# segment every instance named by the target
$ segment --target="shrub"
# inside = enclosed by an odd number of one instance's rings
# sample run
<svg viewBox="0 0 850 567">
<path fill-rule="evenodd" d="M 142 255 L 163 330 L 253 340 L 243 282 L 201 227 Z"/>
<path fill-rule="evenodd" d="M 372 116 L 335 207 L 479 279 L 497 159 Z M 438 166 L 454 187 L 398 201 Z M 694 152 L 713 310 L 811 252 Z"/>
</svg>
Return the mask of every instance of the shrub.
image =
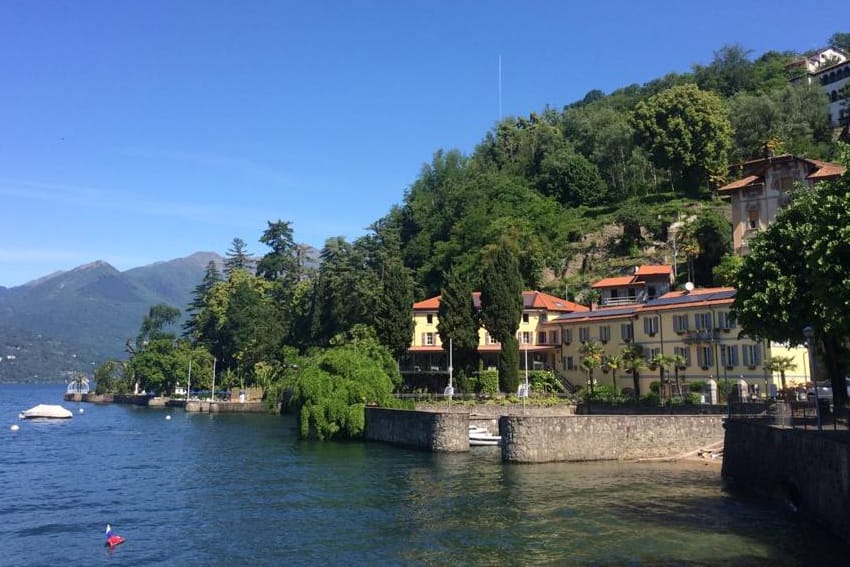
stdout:
<svg viewBox="0 0 850 567">
<path fill-rule="evenodd" d="M 581 397 L 588 402 L 600 402 L 616 404 L 623 403 L 626 399 L 618 388 L 612 385 L 604 384 L 597 385 L 592 393 L 587 389 L 582 390 Z"/>
<path fill-rule="evenodd" d="M 480 395 L 494 395 L 499 393 L 499 375 L 498 370 L 481 370 L 478 374 L 475 388 L 475 392 Z"/>
</svg>

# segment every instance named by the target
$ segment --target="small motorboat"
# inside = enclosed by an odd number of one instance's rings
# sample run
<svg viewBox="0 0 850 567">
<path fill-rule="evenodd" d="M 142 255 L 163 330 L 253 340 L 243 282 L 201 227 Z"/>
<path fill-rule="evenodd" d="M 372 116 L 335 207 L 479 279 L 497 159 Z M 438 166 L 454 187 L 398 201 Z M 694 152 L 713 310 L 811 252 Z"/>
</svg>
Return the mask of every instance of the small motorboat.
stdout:
<svg viewBox="0 0 850 567">
<path fill-rule="evenodd" d="M 501 444 L 501 437 L 497 435 L 493 435 L 485 428 L 475 425 L 469 425 L 469 442 L 470 446 L 495 446 Z"/>
<path fill-rule="evenodd" d="M 112 532 L 111 525 L 107 523 L 106 530 L 106 539 L 105 546 L 111 548 L 112 548 L 125 542 L 125 538 Z"/>
<path fill-rule="evenodd" d="M 73 416 L 72 412 L 59 405 L 39 404 L 18 414 L 20 419 L 65 419 L 70 418 Z"/>
</svg>

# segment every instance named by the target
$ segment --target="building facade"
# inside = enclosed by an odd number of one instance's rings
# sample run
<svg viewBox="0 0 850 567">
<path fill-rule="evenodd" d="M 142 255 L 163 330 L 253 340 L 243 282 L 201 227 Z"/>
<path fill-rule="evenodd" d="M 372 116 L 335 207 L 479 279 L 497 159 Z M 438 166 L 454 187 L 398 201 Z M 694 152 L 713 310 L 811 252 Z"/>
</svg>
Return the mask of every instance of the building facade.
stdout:
<svg viewBox="0 0 850 567">
<path fill-rule="evenodd" d="M 786 154 L 749 161 L 739 166 L 738 179 L 719 188 L 718 192 L 721 196 L 729 199 L 731 203 L 734 253 L 738 255 L 746 255 L 749 251 L 749 240 L 773 222 L 779 209 L 789 202 L 794 185 L 799 182 L 810 188 L 820 181 L 836 178 L 843 174 L 844 168 L 840 165 Z"/>
<path fill-rule="evenodd" d="M 545 326 L 557 329 L 563 340 L 555 367 L 556 372 L 576 387 L 589 384 L 590 374 L 581 364 L 584 343 L 596 343 L 601 346 L 603 358 L 614 359 L 621 357 L 626 347 L 637 347 L 647 365 L 638 373 L 641 394 L 649 392 L 650 384 L 660 380 L 660 370 L 651 368 L 648 363 L 655 355 L 680 356 L 683 362 L 676 368 L 669 368 L 664 378 L 672 380 L 677 374 L 680 383 L 713 380 L 735 384 L 743 380 L 754 395 L 771 395 L 781 387 L 778 374 L 773 375 L 765 368 L 770 358 L 778 355 L 794 357 L 798 367 L 785 373 L 788 386 L 805 382 L 805 349 L 788 347 L 754 340 L 741 334 L 729 312 L 737 290 L 733 288 L 708 288 L 669 292 L 645 302 L 599 308 L 586 312 L 567 313 L 549 321 Z M 631 391 L 634 387 L 633 375 L 621 369 L 608 368 L 604 365 L 593 370 L 594 384 L 610 384 L 621 390 Z"/>
<path fill-rule="evenodd" d="M 521 365 L 528 359 L 530 368 L 551 368 L 555 363 L 560 342 L 560 335 L 557 329 L 546 327 L 546 323 L 551 319 L 566 313 L 588 311 L 588 307 L 538 291 L 523 291 L 523 309 L 517 333 L 517 338 L 521 352 Z M 414 336 L 407 354 L 400 366 L 403 373 L 447 374 L 449 362 L 448 345 L 443 344 L 438 331 L 440 295 L 413 304 Z M 479 344 L 478 351 L 485 368 L 496 368 L 501 347 L 482 327 L 479 331 Z M 473 302 L 476 309 L 480 309 L 480 292 L 473 292 Z"/>
</svg>

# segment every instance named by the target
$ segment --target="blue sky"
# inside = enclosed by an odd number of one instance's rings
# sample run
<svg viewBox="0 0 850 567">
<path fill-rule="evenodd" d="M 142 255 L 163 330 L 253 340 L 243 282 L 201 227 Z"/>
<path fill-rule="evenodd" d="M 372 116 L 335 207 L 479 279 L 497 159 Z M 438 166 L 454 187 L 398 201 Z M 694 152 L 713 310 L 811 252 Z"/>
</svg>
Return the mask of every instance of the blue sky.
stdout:
<svg viewBox="0 0 850 567">
<path fill-rule="evenodd" d="M 0 284 L 6 287 L 95 260 L 104 260 L 121 270 L 204 251 L 226 252 L 235 236 L 245 240 L 251 253 L 265 252 L 258 240 L 269 220 L 291 220 L 297 240 L 320 248 L 328 237 L 340 235 L 353 240 L 397 204 L 435 150 L 457 148 L 468 154 L 502 115 L 520 115 L 573 102 L 592 89 L 611 90 L 711 62 L 714 50 L 739 42 L 756 56 L 769 49 L 802 51 L 824 45 L 833 32 L 850 30 L 850 5 L 821 1 L 609 2 L 394 1 L 296 2 L 152 0 L 101 1 L 4 0 L 0 7 Z M 499 104 L 499 57 L 503 68 Z"/>
</svg>

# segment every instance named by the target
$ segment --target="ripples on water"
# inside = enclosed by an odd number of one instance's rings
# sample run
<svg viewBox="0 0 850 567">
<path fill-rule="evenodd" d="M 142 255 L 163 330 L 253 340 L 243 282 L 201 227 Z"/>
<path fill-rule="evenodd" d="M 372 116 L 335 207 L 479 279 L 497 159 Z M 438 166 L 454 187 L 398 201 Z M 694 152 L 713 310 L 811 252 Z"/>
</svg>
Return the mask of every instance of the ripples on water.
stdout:
<svg viewBox="0 0 850 567">
<path fill-rule="evenodd" d="M 0 565 L 15 565 L 267 565 L 789 565 L 846 564 L 848 548 L 775 505 L 739 499 L 724 492 L 716 467 L 611 463 L 503 465 L 497 448 L 481 447 L 466 454 L 436 455 L 376 444 L 300 442 L 291 417 L 186 414 L 179 410 L 154 410 L 116 405 L 62 404 L 75 412 L 74 419 L 56 422 L 17 422 L 17 413 L 37 403 L 62 403 L 60 387 L 0 385 L 2 457 L 0 465 Z M 111 552 L 102 547 L 106 522 L 128 541 Z M 10 432 L 11 423 L 20 423 L 20 432 Z"/>
</svg>

